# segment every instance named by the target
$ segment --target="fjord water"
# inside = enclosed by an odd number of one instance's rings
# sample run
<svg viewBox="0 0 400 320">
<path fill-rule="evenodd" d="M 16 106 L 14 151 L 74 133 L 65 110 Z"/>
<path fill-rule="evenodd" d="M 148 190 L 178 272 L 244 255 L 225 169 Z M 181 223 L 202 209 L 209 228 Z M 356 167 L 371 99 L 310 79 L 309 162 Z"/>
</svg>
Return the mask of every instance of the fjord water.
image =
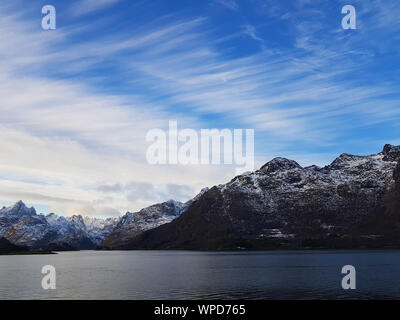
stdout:
<svg viewBox="0 0 400 320">
<path fill-rule="evenodd" d="M 61 252 L 55 255 L 34 255 L 0 256 L 0 299 L 352 299 L 379 299 L 400 298 L 400 251 L 280 251 L 258 252 L 200 252 L 178 251 L 82 251 L 78 252 Z M 352 265 L 357 269 L 357 290 L 343 290 L 341 286 L 342 275 L 341 270 L 344 265 Z M 44 265 L 52 265 L 56 268 L 57 290 L 43 290 L 41 286 L 42 275 L 41 270 Z"/>
</svg>

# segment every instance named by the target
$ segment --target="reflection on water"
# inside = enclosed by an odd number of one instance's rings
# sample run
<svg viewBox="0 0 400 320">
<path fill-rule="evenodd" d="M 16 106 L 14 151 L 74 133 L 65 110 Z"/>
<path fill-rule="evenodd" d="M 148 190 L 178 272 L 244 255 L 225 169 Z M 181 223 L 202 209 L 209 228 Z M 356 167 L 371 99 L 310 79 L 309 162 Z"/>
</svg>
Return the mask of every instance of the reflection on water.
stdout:
<svg viewBox="0 0 400 320">
<path fill-rule="evenodd" d="M 284 251 L 262 252 L 199 252 L 177 251 L 83 251 L 79 252 L 63 252 L 56 255 L 10 256 L 0 256 L 0 299 L 333 299 L 347 299 L 351 298 L 372 299 L 400 298 L 400 251 Z M 344 291 L 341 287 L 341 268 L 345 265 L 354 265 L 357 271 L 357 289 Z M 41 270 L 43 266 L 49 264 L 55 266 L 57 273 L 57 289 L 46 291 L 41 288 L 42 277 Z"/>
</svg>

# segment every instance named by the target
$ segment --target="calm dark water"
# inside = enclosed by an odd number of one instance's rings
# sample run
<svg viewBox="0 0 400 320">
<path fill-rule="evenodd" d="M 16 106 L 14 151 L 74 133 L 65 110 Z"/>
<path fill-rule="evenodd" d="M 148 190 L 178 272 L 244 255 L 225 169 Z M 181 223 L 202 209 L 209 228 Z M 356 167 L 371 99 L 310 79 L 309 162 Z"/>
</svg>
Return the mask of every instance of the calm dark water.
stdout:
<svg viewBox="0 0 400 320">
<path fill-rule="evenodd" d="M 63 252 L 56 255 L 16 256 L 0 256 L 0 299 L 351 299 L 379 299 L 400 298 L 400 251 L 285 251 L 263 252 L 199 252 L 177 251 L 83 251 L 79 252 Z M 344 291 L 341 287 L 341 268 L 345 265 L 354 265 L 357 271 L 357 289 Z M 41 286 L 41 270 L 43 265 L 53 265 L 57 272 L 57 290 L 43 290 Z"/>
</svg>

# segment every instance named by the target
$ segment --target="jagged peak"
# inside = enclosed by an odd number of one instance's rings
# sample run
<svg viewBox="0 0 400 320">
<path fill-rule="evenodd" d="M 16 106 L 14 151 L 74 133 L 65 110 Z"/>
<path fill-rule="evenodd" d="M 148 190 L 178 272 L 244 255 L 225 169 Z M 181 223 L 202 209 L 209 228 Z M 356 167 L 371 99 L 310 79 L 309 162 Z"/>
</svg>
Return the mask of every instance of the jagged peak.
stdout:
<svg viewBox="0 0 400 320">
<path fill-rule="evenodd" d="M 281 157 L 277 157 L 268 162 L 259 169 L 261 170 L 259 171 L 268 173 L 277 171 L 294 169 L 297 168 L 302 168 L 296 161 Z"/>
<path fill-rule="evenodd" d="M 11 209 L 9 210 L 15 210 L 13 209 L 20 210 L 22 208 L 27 208 L 27 207 L 23 201 L 21 200 L 18 201 L 14 204 L 7 208 Z"/>
<path fill-rule="evenodd" d="M 394 146 L 390 144 L 386 144 L 383 149 L 382 153 L 384 156 L 383 161 L 400 161 L 400 146 Z"/>
<path fill-rule="evenodd" d="M 369 155 L 356 155 L 345 153 L 342 154 L 333 161 L 327 168 L 334 169 L 340 169 L 344 167 L 348 166 L 361 161 L 361 162 L 377 160 L 377 159 L 388 162 L 393 162 L 400 161 L 400 146 L 395 146 L 388 144 L 386 144 L 383 149 L 381 153 Z"/>
<path fill-rule="evenodd" d="M 171 199 L 163 203 L 176 206 L 177 205 L 181 205 L 182 203 L 178 201 Z M 162 202 L 161 204 L 163 204 Z"/>
<path fill-rule="evenodd" d="M 8 207 L 4 207 L 0 210 L 8 214 L 25 215 L 36 215 L 36 210 L 32 207 L 30 208 L 29 209 L 21 199 L 14 204 Z"/>
<path fill-rule="evenodd" d="M 383 148 L 383 151 L 381 151 L 385 154 L 389 152 L 394 149 L 396 150 L 400 150 L 400 146 L 395 146 L 391 144 L 385 144 Z"/>
<path fill-rule="evenodd" d="M 193 198 L 186 202 L 185 203 L 184 205 L 189 205 L 193 202 L 198 200 L 201 196 L 210 190 L 211 189 L 207 187 L 203 187 L 205 188 L 202 188 L 200 192 Z"/>
<path fill-rule="evenodd" d="M 347 153 L 343 153 L 339 155 L 333 162 L 335 162 L 337 160 L 346 160 L 353 159 L 364 158 L 368 156 L 364 156 L 356 155 Z"/>
<path fill-rule="evenodd" d="M 73 215 L 69 217 L 67 217 L 68 220 L 76 222 L 79 221 L 77 222 L 82 222 L 83 224 L 84 220 L 82 216 L 83 215 Z"/>
</svg>

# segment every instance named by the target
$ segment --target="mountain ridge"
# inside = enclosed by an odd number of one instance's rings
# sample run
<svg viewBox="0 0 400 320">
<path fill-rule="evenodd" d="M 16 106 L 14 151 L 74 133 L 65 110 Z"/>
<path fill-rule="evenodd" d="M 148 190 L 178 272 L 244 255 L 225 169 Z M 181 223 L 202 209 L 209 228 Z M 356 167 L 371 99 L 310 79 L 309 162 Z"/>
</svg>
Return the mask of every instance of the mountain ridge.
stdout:
<svg viewBox="0 0 400 320">
<path fill-rule="evenodd" d="M 109 250 L 122 249 L 173 249 L 212 250 L 312 248 L 400 247 L 400 147 L 387 144 L 380 153 L 364 156 L 343 153 L 328 165 L 321 167 L 315 165 L 303 167 L 294 160 L 278 157 L 266 163 L 257 170 L 238 175 L 226 183 L 203 189 L 196 197 L 184 203 L 172 200 L 152 205 L 137 212 L 128 212 L 117 218 L 99 219 L 77 215 L 65 217 L 54 214 L 37 214 L 35 208 L 28 208 L 21 200 L 9 207 L 0 209 L 0 236 L 15 245 L 34 249 L 57 250 L 72 250 L 100 248 Z"/>
<path fill-rule="evenodd" d="M 366 156 L 360 156 L 343 153 L 330 164 L 324 167 L 312 166 L 303 168 L 296 161 L 283 158 L 274 158 L 256 171 L 237 176 L 227 183 L 213 187 L 189 207 L 181 216 L 170 223 L 145 232 L 120 249 L 165 249 L 218 250 L 296 248 L 320 247 L 326 248 L 399 247 L 400 243 L 399 217 L 389 213 L 398 211 L 398 195 L 394 192 L 400 183 L 399 175 L 400 146 L 385 145 L 382 152 Z M 389 208 L 395 202 L 394 209 Z"/>
<path fill-rule="evenodd" d="M 68 217 L 60 216 L 54 213 L 45 214 L 37 214 L 33 207 L 29 208 L 20 200 L 13 205 L 0 209 L 0 236 L 14 245 L 34 249 L 58 251 L 92 249 L 100 248 L 104 240 L 113 232 L 116 227 L 122 220 L 126 222 L 128 218 L 136 222 L 141 221 L 141 225 L 136 225 L 136 234 L 142 231 L 170 221 L 181 213 L 185 206 L 181 203 L 172 200 L 162 203 L 153 205 L 134 213 L 128 212 L 121 217 L 111 217 L 102 219 L 79 215 L 75 215 Z M 173 205 L 174 212 L 164 210 L 167 205 Z M 154 210 L 154 208 L 159 208 L 159 210 Z"/>
</svg>

